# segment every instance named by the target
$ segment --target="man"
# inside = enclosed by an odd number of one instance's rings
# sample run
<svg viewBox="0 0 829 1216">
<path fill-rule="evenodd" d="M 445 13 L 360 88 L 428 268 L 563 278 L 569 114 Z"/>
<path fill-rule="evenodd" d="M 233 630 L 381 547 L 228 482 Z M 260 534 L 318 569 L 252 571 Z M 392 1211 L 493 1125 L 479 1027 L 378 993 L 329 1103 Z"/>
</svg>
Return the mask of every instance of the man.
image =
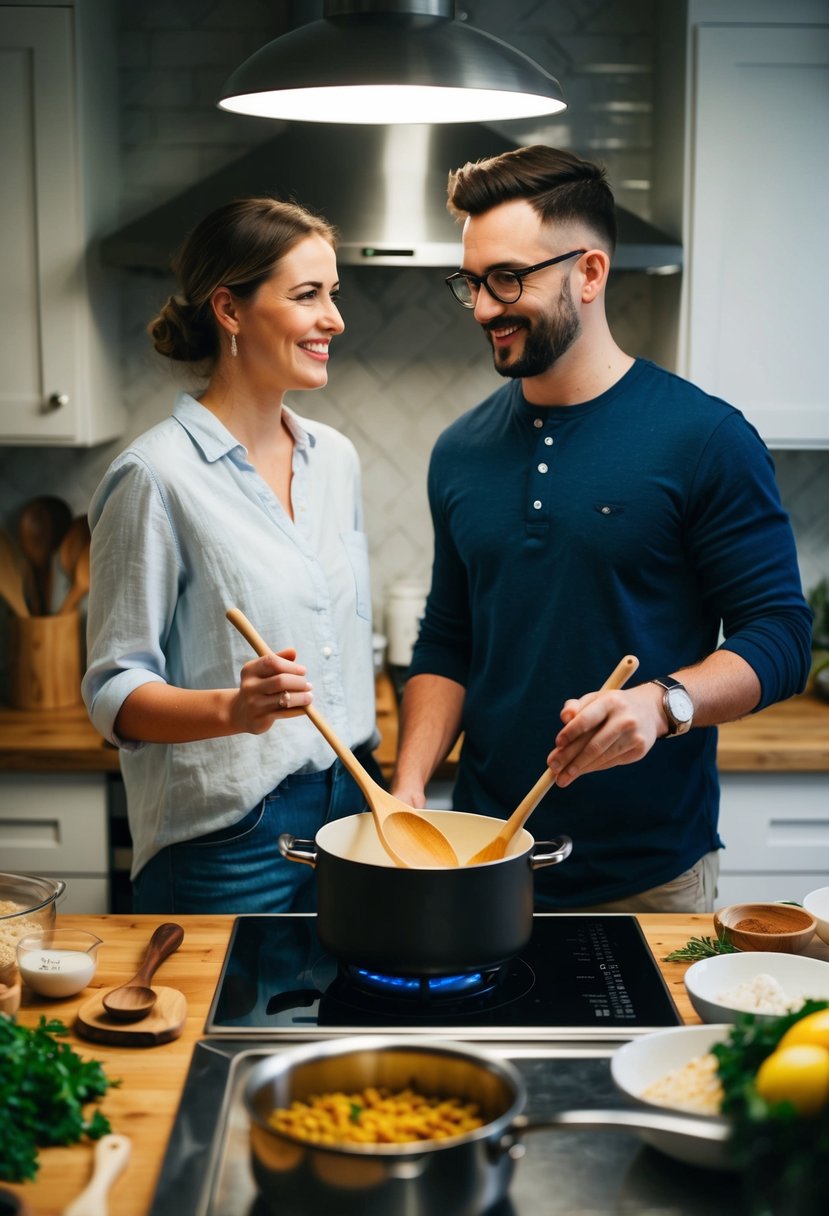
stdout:
<svg viewBox="0 0 829 1216">
<path fill-rule="evenodd" d="M 810 665 L 811 615 L 801 591 L 793 537 L 775 485 L 772 458 L 740 412 L 655 365 L 622 352 L 609 332 L 604 294 L 615 243 L 615 206 L 603 169 L 570 153 L 535 145 L 467 166 L 449 176 L 449 209 L 463 221 L 463 268 L 446 282 L 482 327 L 506 384 L 444 431 L 431 457 L 428 485 L 436 541 L 432 585 L 403 700 L 395 795 L 423 807 L 425 784 L 462 730 L 465 736 L 454 794 L 454 807 L 506 818 L 548 765 L 557 780 L 528 825 L 537 840 L 572 835 L 574 851 L 565 865 L 536 874 L 537 906 L 548 909 L 710 911 L 718 872 L 716 726 L 801 691 Z M 641 661 L 634 679 L 622 691 L 595 692 L 627 652 Z"/>
</svg>

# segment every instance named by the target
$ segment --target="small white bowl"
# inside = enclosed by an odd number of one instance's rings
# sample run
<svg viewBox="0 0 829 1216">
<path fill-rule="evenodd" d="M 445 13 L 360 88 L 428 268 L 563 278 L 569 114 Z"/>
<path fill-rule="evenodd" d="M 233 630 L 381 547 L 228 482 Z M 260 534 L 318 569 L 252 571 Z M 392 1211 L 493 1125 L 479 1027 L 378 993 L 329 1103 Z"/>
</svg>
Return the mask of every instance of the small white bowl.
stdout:
<svg viewBox="0 0 829 1216">
<path fill-rule="evenodd" d="M 823 942 L 829 944 L 829 885 L 812 891 L 803 898 L 802 905 L 816 920 L 816 932 Z"/>
<path fill-rule="evenodd" d="M 20 938 L 17 944 L 17 963 L 21 978 L 29 989 L 41 996 L 57 999 L 75 995 L 88 986 L 95 974 L 97 965 L 97 952 L 103 941 L 93 934 L 76 929 L 50 929 L 40 933 L 34 933 Z"/>
<path fill-rule="evenodd" d="M 801 955 L 772 952 L 751 951 L 742 953 L 719 955 L 696 962 L 685 972 L 684 981 L 692 1006 L 706 1023 L 734 1023 L 742 1013 L 751 1012 L 759 1019 L 766 1021 L 779 1017 L 782 1013 L 765 1013 L 740 1008 L 721 997 L 731 994 L 733 990 L 761 975 L 771 976 L 785 993 L 796 1001 L 795 1008 L 799 1008 L 805 998 L 829 1000 L 829 963 Z"/>
<path fill-rule="evenodd" d="M 677 1027 L 644 1035 L 625 1044 L 614 1053 L 610 1062 L 612 1079 L 618 1090 L 640 1107 L 663 1111 L 672 1109 L 645 1100 L 640 1096 L 650 1085 L 693 1060 L 708 1054 L 713 1044 L 725 1040 L 731 1026 L 723 1024 Z M 734 1168 L 729 1158 L 726 1144 L 683 1133 L 669 1133 L 661 1131 L 640 1131 L 639 1137 L 659 1150 L 680 1161 L 713 1169 L 726 1170 Z M 701 1121 L 722 1121 L 714 1116 L 696 1116 Z"/>
</svg>

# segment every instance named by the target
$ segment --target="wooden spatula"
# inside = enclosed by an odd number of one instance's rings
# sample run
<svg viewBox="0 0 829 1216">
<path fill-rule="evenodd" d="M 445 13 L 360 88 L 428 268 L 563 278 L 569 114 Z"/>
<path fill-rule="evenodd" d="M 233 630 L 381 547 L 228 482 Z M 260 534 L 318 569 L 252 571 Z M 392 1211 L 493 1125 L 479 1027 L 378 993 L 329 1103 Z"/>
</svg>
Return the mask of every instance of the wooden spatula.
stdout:
<svg viewBox="0 0 829 1216">
<path fill-rule="evenodd" d="M 523 826 L 542 798 L 555 783 L 555 777 L 548 767 L 533 787 L 517 807 L 496 836 L 471 857 L 465 864 L 474 865 L 499 860 L 505 856 L 507 847 L 512 839 Z M 639 666 L 639 660 L 631 654 L 623 658 L 602 686 L 602 690 L 621 688 Z"/>
<path fill-rule="evenodd" d="M 453 847 L 443 833 L 417 811 L 391 795 L 378 784 L 363 767 L 352 752 L 313 706 L 309 705 L 303 710 L 332 748 L 360 789 L 372 814 L 380 841 L 387 853 L 398 866 L 416 868 L 439 867 L 457 867 L 459 862 Z M 231 608 L 225 614 L 260 656 L 274 653 L 239 609 Z"/>
</svg>

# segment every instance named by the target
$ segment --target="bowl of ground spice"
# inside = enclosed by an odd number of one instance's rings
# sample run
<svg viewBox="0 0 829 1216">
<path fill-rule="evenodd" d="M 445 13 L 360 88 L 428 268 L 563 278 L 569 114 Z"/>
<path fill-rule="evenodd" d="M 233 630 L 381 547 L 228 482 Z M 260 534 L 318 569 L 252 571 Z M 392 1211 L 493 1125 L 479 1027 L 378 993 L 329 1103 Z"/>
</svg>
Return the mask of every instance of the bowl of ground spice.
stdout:
<svg viewBox="0 0 829 1216">
<path fill-rule="evenodd" d="M 815 917 L 798 905 L 782 903 L 744 903 L 730 905 L 714 912 L 714 927 L 718 936 L 723 937 L 739 950 L 799 953 L 805 950 L 813 938 L 817 927 Z"/>
</svg>

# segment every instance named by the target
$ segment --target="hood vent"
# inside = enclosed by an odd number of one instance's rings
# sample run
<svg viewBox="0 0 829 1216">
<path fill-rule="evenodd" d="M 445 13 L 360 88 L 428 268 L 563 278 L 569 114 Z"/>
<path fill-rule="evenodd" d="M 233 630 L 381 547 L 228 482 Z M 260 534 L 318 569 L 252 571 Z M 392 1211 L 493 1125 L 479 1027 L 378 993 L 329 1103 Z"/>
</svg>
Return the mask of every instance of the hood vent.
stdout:
<svg viewBox="0 0 829 1216">
<path fill-rule="evenodd" d="M 188 231 L 213 208 L 238 196 L 263 193 L 294 200 L 322 213 L 339 231 L 338 259 L 341 265 L 457 267 L 461 254 L 460 228 L 445 209 L 447 174 L 464 163 L 500 153 L 518 146 L 481 124 L 378 126 L 340 126 L 293 122 L 281 133 L 102 241 L 101 250 L 105 264 L 131 269 L 168 273 L 172 256 Z M 617 208 L 619 236 L 614 269 L 664 274 L 681 270 L 683 252 L 677 241 L 623 208 Z"/>
</svg>

